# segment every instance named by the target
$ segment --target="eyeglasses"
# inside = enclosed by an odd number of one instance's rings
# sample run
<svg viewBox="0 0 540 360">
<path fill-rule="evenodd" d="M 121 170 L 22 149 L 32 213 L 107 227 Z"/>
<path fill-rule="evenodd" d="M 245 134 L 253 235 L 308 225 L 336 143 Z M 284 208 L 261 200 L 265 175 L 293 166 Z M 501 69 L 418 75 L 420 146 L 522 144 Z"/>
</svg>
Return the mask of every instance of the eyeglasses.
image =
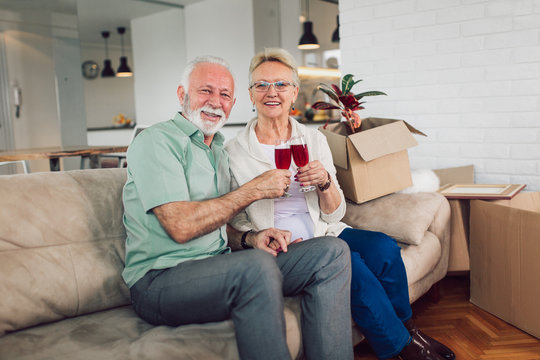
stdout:
<svg viewBox="0 0 540 360">
<path fill-rule="evenodd" d="M 253 83 L 250 87 L 251 88 L 249 89 L 254 88 L 255 91 L 260 92 L 267 92 L 273 84 L 275 90 L 279 92 L 283 92 L 288 90 L 290 86 L 296 86 L 296 85 L 288 81 L 278 81 L 270 83 L 271 82 L 262 81 L 258 81 Z"/>
</svg>

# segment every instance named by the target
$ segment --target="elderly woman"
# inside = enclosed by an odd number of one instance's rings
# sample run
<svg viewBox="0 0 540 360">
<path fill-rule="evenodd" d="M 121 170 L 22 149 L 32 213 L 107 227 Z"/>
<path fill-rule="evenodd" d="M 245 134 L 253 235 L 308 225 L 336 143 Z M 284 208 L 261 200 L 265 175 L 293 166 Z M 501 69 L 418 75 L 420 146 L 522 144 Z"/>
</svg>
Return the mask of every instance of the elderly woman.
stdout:
<svg viewBox="0 0 540 360">
<path fill-rule="evenodd" d="M 281 49 L 266 49 L 251 60 L 249 72 L 250 80 L 249 95 L 258 115 L 225 147 L 229 153 L 233 187 L 238 187 L 264 172 L 275 167 L 274 151 L 276 140 L 304 136 L 309 152 L 309 163 L 297 169 L 291 162 L 290 170 L 295 176 L 288 189 L 289 197 L 256 201 L 233 219 L 230 225 L 244 233 L 242 246 L 258 248 L 276 255 L 283 241 L 299 241 L 317 236 L 330 235 L 338 236 L 348 243 L 351 251 L 352 273 L 351 295 L 352 317 L 364 334 L 378 357 L 384 359 L 398 356 L 402 359 L 455 359 L 454 353 L 450 349 L 419 331 L 413 324 L 405 269 L 398 246 L 393 239 L 384 234 L 351 228 L 340 221 L 344 215 L 346 207 L 343 194 L 336 180 L 331 153 L 324 135 L 315 130 L 309 129 L 288 115 L 298 95 L 299 80 L 295 61 L 289 53 Z M 260 241 L 253 234 L 261 229 L 274 228 L 290 231 L 290 239 L 277 239 L 269 243 Z M 316 191 L 300 192 L 300 187 L 315 185 Z"/>
</svg>

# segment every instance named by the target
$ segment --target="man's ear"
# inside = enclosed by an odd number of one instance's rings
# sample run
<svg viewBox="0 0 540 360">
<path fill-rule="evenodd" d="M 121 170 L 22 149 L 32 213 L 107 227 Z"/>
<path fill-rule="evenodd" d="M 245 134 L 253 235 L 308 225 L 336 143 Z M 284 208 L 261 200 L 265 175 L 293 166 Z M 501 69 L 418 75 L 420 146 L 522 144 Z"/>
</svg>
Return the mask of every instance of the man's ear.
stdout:
<svg viewBox="0 0 540 360">
<path fill-rule="evenodd" d="M 177 94 L 179 101 L 180 105 L 184 106 L 185 90 L 183 86 L 184 85 L 179 85 L 177 89 Z"/>
</svg>

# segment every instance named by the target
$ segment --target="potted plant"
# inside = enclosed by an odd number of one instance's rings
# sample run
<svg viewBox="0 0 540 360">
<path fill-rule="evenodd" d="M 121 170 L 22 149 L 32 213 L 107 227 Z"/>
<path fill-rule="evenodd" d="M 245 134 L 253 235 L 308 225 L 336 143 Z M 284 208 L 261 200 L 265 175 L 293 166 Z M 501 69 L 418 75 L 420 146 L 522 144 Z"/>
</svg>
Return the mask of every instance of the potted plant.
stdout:
<svg viewBox="0 0 540 360">
<path fill-rule="evenodd" d="M 322 83 L 316 88 L 328 95 L 336 104 L 322 101 L 315 102 L 312 106 L 315 109 L 327 110 L 336 109 L 341 110 L 341 114 L 345 117 L 348 126 L 351 133 L 355 133 L 360 128 L 361 122 L 361 117 L 354 111 L 365 109 L 362 105 L 366 102 L 361 100 L 363 97 L 368 96 L 387 95 L 383 92 L 379 91 L 367 91 L 355 95 L 352 91 L 353 86 L 363 80 L 354 81 L 352 74 L 346 74 L 341 81 L 341 89 L 336 85 L 332 84 L 331 86 Z M 327 121 L 324 127 L 325 129 L 329 121 Z"/>
</svg>

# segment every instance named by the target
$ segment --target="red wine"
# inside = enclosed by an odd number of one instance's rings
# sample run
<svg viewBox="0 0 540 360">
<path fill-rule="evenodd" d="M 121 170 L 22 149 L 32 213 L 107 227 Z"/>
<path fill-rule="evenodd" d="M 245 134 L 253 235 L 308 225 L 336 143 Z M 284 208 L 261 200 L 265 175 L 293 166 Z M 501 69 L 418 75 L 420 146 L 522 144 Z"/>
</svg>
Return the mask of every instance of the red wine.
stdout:
<svg viewBox="0 0 540 360">
<path fill-rule="evenodd" d="M 276 147 L 275 152 L 275 159 L 276 167 L 279 169 L 289 169 L 291 162 L 291 149 L 289 148 L 281 148 L 277 149 Z"/>
<path fill-rule="evenodd" d="M 306 165 L 309 161 L 309 156 L 308 152 L 307 145 L 303 144 L 298 144 L 300 145 L 293 144 L 295 145 L 291 145 L 291 149 L 293 158 L 295 163 L 298 167 L 302 167 Z"/>
</svg>

